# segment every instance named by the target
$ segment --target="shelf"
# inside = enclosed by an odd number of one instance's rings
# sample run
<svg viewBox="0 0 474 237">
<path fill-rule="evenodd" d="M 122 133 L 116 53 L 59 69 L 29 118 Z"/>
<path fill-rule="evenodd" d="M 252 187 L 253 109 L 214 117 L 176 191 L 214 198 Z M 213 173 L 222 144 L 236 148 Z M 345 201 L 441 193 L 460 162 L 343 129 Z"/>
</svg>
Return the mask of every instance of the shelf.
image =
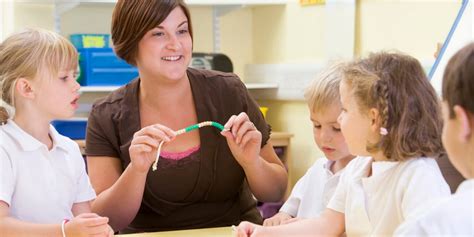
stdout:
<svg viewBox="0 0 474 237">
<path fill-rule="evenodd" d="M 216 6 L 223 5 L 278 5 L 287 4 L 289 0 L 185 0 L 185 2 L 189 5 L 212 5 Z"/>
<path fill-rule="evenodd" d="M 81 92 L 110 92 L 115 90 L 119 88 L 121 86 L 80 86 L 82 87 L 78 90 Z"/>
<path fill-rule="evenodd" d="M 121 86 L 82 86 L 79 91 L 83 93 L 104 92 L 110 92 L 119 88 Z M 247 88 L 247 89 L 251 90 L 252 89 L 276 89 L 278 88 L 278 84 L 274 83 L 247 83 L 249 84 L 245 84 Z"/>
<path fill-rule="evenodd" d="M 196 5 L 216 6 L 223 5 L 276 5 L 287 4 L 289 0 L 185 0 L 186 3 L 191 6 Z M 81 0 L 77 1 L 81 4 L 84 3 L 84 4 L 93 3 L 91 4 L 100 3 L 105 3 L 114 4 L 118 1 L 116 0 Z"/>
<path fill-rule="evenodd" d="M 245 84 L 248 90 L 249 89 L 276 89 L 278 88 L 278 84 L 274 83 L 247 83 Z"/>
</svg>

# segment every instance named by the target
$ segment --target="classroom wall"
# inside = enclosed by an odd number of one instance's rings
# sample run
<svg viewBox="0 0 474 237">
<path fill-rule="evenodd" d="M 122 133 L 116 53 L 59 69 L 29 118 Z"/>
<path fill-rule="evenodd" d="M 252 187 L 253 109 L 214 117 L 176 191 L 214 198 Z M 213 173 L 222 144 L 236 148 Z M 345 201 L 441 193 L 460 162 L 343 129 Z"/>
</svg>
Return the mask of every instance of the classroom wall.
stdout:
<svg viewBox="0 0 474 237">
<path fill-rule="evenodd" d="M 35 27 L 44 28 L 50 30 L 54 30 L 54 5 L 45 3 L 21 3 L 15 2 L 13 8 L 13 27 L 12 31 L 17 31 L 22 29 L 25 27 Z"/>
<path fill-rule="evenodd" d="M 284 6 L 244 7 L 221 16 L 221 51 L 229 55 L 234 63 L 236 73 L 243 77 L 245 64 L 253 63 L 262 64 L 299 63 L 318 62 L 325 59 L 325 45 L 324 40 L 325 32 L 331 29 L 326 21 L 324 5 L 301 7 L 298 0 L 291 0 Z M 384 49 L 397 49 L 413 55 L 427 64 L 433 61 L 433 55 L 437 42 L 442 42 L 447 34 L 462 0 L 357 0 L 356 5 L 356 30 L 354 55 L 365 55 L 372 51 Z M 315 147 L 312 135 L 312 130 L 306 103 L 301 101 L 261 100 L 261 104 L 270 108 L 267 117 L 274 131 L 283 131 L 293 133 L 291 155 L 294 169 L 290 173 L 294 183 L 322 153 Z M 65 13 L 61 18 L 61 30 L 63 35 L 74 33 L 109 33 L 112 4 L 95 4 L 93 6 L 85 4 Z M 25 4 L 15 3 L 13 31 L 26 26 L 34 26 L 54 30 L 53 8 L 52 4 Z M 213 50 L 212 25 L 212 7 L 200 7 L 192 6 L 191 11 L 195 35 L 194 40 L 194 50 L 208 52 Z M 81 19 L 86 16 L 98 24 L 82 24 Z"/>
<path fill-rule="evenodd" d="M 409 53 L 413 56 L 424 62 L 428 61 L 433 63 L 434 59 L 433 54 L 436 50 L 436 43 L 444 41 L 461 5 L 462 0 L 441 0 L 433 1 L 421 0 L 403 1 L 371 0 L 362 0 L 358 2 L 356 26 L 357 31 L 356 44 L 356 55 L 366 55 L 370 52 L 374 51 L 395 49 Z"/>
<path fill-rule="evenodd" d="M 461 4 L 461 0 L 358 0 L 356 10 L 356 19 L 355 56 L 365 55 L 372 51 L 396 49 L 410 54 L 418 58 L 428 68 L 434 60 L 433 55 L 436 49 L 436 42 L 443 42 L 447 34 Z M 317 62 L 325 57 L 323 34 L 327 30 L 324 18 L 324 6 L 314 6 L 300 7 L 296 0 L 284 7 L 276 7 L 254 8 L 254 63 L 286 63 Z M 312 137 L 312 130 L 306 103 L 302 101 L 285 101 L 266 100 L 258 102 L 269 107 L 268 116 L 269 123 L 273 126 L 275 131 L 287 131 L 294 134 L 290 154 L 293 164 L 293 169 L 290 173 L 293 183 L 304 174 L 311 164 L 319 157 L 324 154 L 316 147 Z M 305 23 L 310 22 L 310 27 Z"/>
</svg>

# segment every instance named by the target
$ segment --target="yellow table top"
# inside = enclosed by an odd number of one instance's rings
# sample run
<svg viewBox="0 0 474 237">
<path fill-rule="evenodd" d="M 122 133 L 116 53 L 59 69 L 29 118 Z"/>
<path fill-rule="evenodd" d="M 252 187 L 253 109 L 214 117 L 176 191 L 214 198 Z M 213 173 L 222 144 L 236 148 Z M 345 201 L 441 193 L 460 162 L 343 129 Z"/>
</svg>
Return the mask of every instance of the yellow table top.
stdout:
<svg viewBox="0 0 474 237">
<path fill-rule="evenodd" d="M 175 237 L 182 236 L 201 237 L 214 236 L 214 237 L 218 236 L 227 237 L 231 237 L 233 236 L 233 232 L 231 227 L 219 227 L 217 228 L 209 228 L 199 229 L 185 230 L 171 231 L 157 232 L 143 233 L 133 234 L 121 235 L 117 235 L 115 236 L 132 237 Z"/>
</svg>

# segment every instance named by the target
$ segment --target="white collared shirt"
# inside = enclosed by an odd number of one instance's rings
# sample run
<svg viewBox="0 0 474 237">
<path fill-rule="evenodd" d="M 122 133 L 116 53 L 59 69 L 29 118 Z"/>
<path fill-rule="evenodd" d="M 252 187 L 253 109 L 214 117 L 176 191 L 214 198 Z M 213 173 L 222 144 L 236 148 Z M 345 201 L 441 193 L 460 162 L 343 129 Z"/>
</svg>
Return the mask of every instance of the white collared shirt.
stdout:
<svg viewBox="0 0 474 237">
<path fill-rule="evenodd" d="M 42 143 L 27 133 L 10 119 L 6 124 L 0 127 L 0 200 L 6 202 L 9 206 L 10 216 L 20 220 L 37 223 L 59 223 L 64 219 L 71 219 L 73 215 L 71 209 L 74 203 L 78 203 L 93 200 L 96 195 L 91 185 L 85 169 L 85 164 L 77 144 L 68 138 L 61 135 L 51 126 L 49 132 L 54 144 L 51 151 Z"/>
<path fill-rule="evenodd" d="M 474 179 L 470 179 L 464 181 L 458 188 L 455 194 L 447 198 L 439 199 L 436 203 L 429 206 L 429 208 L 418 211 L 419 215 L 404 222 L 397 230 L 395 236 L 457 236 L 455 237 L 467 236 L 474 237 Z"/>
<path fill-rule="evenodd" d="M 324 158 L 320 158 L 314 162 L 314 163 L 301 179 L 297 182 L 292 191 L 291 194 L 280 210 L 294 217 L 305 218 L 313 218 L 319 216 L 323 210 L 325 210 L 338 184 L 340 175 L 343 169 L 340 170 L 334 175 L 330 169 L 334 162 Z"/>
<path fill-rule="evenodd" d="M 446 197 L 450 195 L 450 190 L 435 160 L 431 158 L 415 158 L 400 162 L 374 162 L 371 157 L 357 157 L 349 163 L 340 178 L 339 184 L 332 199 L 329 203 L 328 208 L 345 214 L 345 224 L 347 236 L 391 236 L 399 225 L 413 214 L 422 204 L 440 197 Z"/>
</svg>

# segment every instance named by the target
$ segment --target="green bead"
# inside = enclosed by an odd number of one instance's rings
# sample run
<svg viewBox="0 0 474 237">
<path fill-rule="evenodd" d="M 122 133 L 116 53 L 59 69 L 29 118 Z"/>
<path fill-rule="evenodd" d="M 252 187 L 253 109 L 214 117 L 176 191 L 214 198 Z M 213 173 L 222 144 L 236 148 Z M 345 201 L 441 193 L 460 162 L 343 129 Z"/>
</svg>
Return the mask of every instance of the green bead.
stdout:
<svg viewBox="0 0 474 237">
<path fill-rule="evenodd" d="M 185 129 L 186 132 L 188 132 L 199 128 L 199 125 L 197 124 L 190 126 L 186 128 Z"/>
<path fill-rule="evenodd" d="M 217 128 L 222 131 L 223 129 L 224 131 L 224 126 L 217 122 L 212 122 L 212 126 L 216 127 Z"/>
</svg>

